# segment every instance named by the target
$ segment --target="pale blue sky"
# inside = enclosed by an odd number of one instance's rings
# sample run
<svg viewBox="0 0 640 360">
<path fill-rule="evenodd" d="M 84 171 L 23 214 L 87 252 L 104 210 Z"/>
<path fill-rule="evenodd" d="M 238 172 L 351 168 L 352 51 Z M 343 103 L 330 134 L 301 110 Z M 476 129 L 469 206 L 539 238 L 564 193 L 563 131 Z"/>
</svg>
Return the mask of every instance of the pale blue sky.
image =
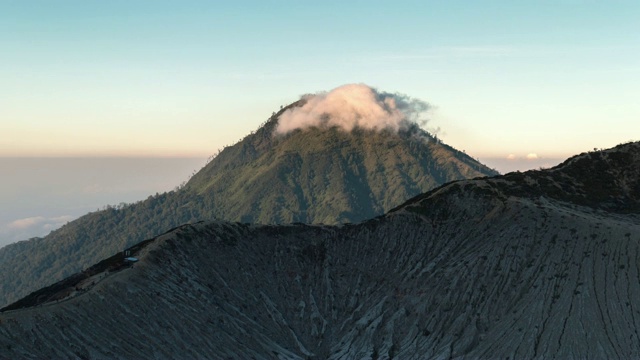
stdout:
<svg viewBox="0 0 640 360">
<path fill-rule="evenodd" d="M 477 157 L 524 157 L 532 152 L 541 157 L 562 157 L 599 147 L 609 147 L 640 136 L 640 1 L 539 0 L 533 1 L 124 1 L 109 0 L 55 1 L 0 1 L 0 156 L 207 156 L 256 129 L 279 106 L 296 100 L 301 94 L 332 89 L 347 83 L 365 83 L 387 92 L 399 92 L 427 101 L 435 107 L 429 128 L 442 128 L 441 137 L 448 143 Z"/>
</svg>

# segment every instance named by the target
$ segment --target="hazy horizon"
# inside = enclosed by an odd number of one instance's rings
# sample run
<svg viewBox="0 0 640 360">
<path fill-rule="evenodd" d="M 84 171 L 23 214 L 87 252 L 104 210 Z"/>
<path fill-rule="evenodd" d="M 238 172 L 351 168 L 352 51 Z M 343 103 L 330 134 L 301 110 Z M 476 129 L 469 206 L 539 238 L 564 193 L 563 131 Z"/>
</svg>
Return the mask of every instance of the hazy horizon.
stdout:
<svg viewBox="0 0 640 360">
<path fill-rule="evenodd" d="M 0 158 L 0 166 L 3 170 L 3 175 L 0 179 L 0 247 L 18 241 L 43 236 L 65 224 L 89 212 L 101 209 L 105 206 L 140 201 L 157 192 L 169 191 L 188 179 L 191 174 L 205 165 L 207 159 L 201 158 Z"/>
</svg>

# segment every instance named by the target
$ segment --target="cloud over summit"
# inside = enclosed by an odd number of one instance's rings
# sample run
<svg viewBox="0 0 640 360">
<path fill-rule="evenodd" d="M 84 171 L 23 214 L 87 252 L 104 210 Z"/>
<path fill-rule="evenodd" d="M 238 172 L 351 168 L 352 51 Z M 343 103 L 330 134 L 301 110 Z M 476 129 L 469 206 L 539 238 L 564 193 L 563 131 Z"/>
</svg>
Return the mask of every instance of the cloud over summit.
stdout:
<svg viewBox="0 0 640 360">
<path fill-rule="evenodd" d="M 388 129 L 396 132 L 413 124 L 425 125 L 426 121 L 425 113 L 430 108 L 428 104 L 420 100 L 414 99 L 402 94 L 380 92 L 376 89 L 363 84 L 348 84 L 329 91 L 303 97 L 307 101 L 303 106 L 289 109 L 280 116 L 276 130 L 277 134 L 285 134 L 296 129 L 305 129 L 311 127 L 336 127 L 349 132 L 355 128 L 371 130 L 379 130 Z"/>
</svg>

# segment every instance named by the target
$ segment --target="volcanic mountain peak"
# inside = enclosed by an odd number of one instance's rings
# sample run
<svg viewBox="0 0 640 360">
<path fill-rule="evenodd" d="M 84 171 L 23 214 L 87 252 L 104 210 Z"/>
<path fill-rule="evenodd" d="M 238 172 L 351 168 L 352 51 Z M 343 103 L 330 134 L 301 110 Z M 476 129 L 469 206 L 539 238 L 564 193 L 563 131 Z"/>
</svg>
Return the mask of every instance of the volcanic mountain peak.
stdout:
<svg viewBox="0 0 640 360">
<path fill-rule="evenodd" d="M 217 205 L 226 218 L 246 222 L 273 223 L 303 222 L 308 223 L 332 223 L 360 221 L 380 214 L 416 194 L 452 180 L 498 174 L 471 157 L 440 142 L 412 121 L 414 108 L 421 108 L 401 96 L 376 93 L 372 98 L 379 103 L 369 104 L 362 100 L 355 109 L 349 109 L 354 100 L 343 101 L 349 105 L 335 106 L 335 99 L 324 105 L 322 96 L 306 97 L 275 114 L 257 131 L 249 135 L 233 146 L 226 148 L 187 183 L 187 190 L 219 199 Z M 370 125 L 363 126 L 367 108 L 389 103 L 392 95 L 397 108 L 379 110 L 389 112 L 392 117 L 395 111 L 404 114 L 394 126 L 387 127 Z M 278 125 L 287 115 L 294 123 L 297 116 L 305 116 L 300 125 L 285 132 L 278 131 Z M 332 123 L 336 111 L 346 108 L 347 115 L 343 116 L 342 123 Z M 308 117 L 318 116 L 318 122 L 310 123 Z M 311 110 L 305 110 L 310 103 L 314 104 Z M 342 126 L 350 120 L 350 127 Z M 332 98 L 330 92 L 325 99 Z"/>
<path fill-rule="evenodd" d="M 247 165 L 273 148 L 284 146 L 283 151 L 304 152 L 330 151 L 335 149 L 337 145 L 325 131 L 335 135 L 338 129 L 344 133 L 341 142 L 347 142 L 358 137 L 384 134 L 384 138 L 399 135 L 405 139 L 421 140 L 426 142 L 436 140 L 429 134 L 418 126 L 426 123 L 426 111 L 430 108 L 427 103 L 402 94 L 381 92 L 364 84 L 349 84 L 337 88 L 331 91 L 305 95 L 299 100 L 281 109 L 270 117 L 257 131 L 253 132 L 231 147 L 227 147 L 206 167 L 190 181 L 189 186 L 201 191 L 212 183 L 216 173 Z M 349 133 L 355 137 L 345 136 Z"/>
</svg>

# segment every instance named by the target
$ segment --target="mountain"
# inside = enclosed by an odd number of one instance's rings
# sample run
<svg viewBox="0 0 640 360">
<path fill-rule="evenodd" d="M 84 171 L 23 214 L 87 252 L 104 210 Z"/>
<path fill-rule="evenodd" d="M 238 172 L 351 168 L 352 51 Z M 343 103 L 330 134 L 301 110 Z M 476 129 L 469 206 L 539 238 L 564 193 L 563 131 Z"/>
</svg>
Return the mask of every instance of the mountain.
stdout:
<svg viewBox="0 0 640 360">
<path fill-rule="evenodd" d="M 498 174 L 469 156 L 442 143 L 415 125 L 399 132 L 366 130 L 358 129 L 348 132 L 335 128 L 311 128 L 280 136 L 273 136 L 277 115 L 256 132 L 222 153 L 189 180 L 186 187 L 195 193 L 212 198 L 219 217 L 233 221 L 265 223 L 289 223 L 294 222 L 331 224 L 361 221 L 381 214 L 411 197 L 449 181 Z"/>
<path fill-rule="evenodd" d="M 103 211 L 92 212 L 68 224 L 44 237 L 9 245 L 0 250 L 0 306 L 5 305 L 37 289 L 64 278 L 134 244 L 185 223 L 211 219 L 265 223 L 285 223 L 298 222 L 331 224 L 360 221 L 381 214 L 411 197 L 449 181 L 498 174 L 469 156 L 446 145 L 412 123 L 406 122 L 396 128 L 375 128 L 357 127 L 347 131 L 337 126 L 316 126 L 278 133 L 279 119 L 303 107 L 314 98 L 305 98 L 282 109 L 271 117 L 259 129 L 232 146 L 227 147 L 178 190 L 152 196 L 144 201 L 122 207 L 110 207 Z"/>
<path fill-rule="evenodd" d="M 551 169 L 449 183 L 410 200 L 385 215 L 354 225 L 254 225 L 216 221 L 185 225 L 130 249 L 140 261 L 127 264 L 120 253 L 65 281 L 36 293 L 0 313 L 0 358 L 258 358 L 322 359 L 377 358 L 637 358 L 640 352 L 638 295 L 640 290 L 640 143 L 630 143 L 608 150 L 578 155 Z"/>
</svg>

